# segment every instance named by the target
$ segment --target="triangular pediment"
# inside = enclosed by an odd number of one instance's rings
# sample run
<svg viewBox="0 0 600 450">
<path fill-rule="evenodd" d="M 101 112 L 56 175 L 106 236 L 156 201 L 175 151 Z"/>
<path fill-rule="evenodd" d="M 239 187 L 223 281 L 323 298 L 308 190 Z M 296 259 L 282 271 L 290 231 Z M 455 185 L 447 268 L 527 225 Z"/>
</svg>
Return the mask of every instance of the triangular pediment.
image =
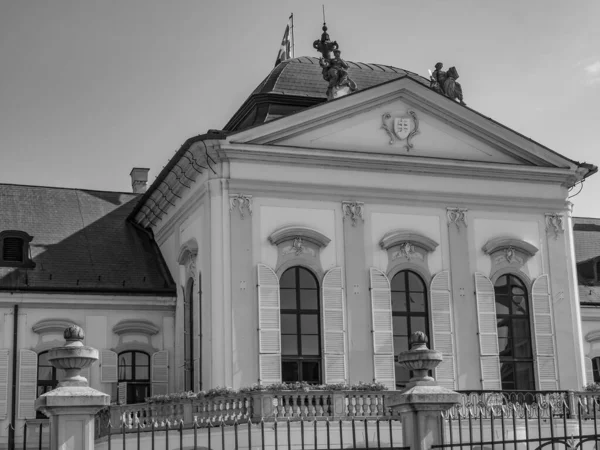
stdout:
<svg viewBox="0 0 600 450">
<path fill-rule="evenodd" d="M 439 159 L 517 165 L 576 169 L 576 163 L 494 121 L 433 91 L 409 78 L 402 78 L 362 91 L 232 135 L 227 140 L 232 143 L 257 144 L 290 147 L 380 154 L 401 155 Z M 404 131 L 399 127 L 400 123 L 404 125 Z"/>
</svg>

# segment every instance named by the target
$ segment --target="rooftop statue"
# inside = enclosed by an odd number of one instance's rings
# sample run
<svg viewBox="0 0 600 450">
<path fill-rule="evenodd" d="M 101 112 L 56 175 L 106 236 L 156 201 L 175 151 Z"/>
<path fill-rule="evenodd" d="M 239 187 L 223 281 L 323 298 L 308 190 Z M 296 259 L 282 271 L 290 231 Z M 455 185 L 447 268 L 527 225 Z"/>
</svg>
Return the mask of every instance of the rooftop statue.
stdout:
<svg viewBox="0 0 600 450">
<path fill-rule="evenodd" d="M 330 100 L 346 95 L 359 89 L 356 84 L 348 75 L 348 65 L 341 57 L 341 52 L 336 41 L 331 41 L 327 32 L 327 27 L 324 23 L 321 39 L 314 41 L 313 47 L 323 55 L 319 60 L 319 63 L 322 68 L 322 73 L 324 80 L 328 82 L 327 97 Z"/>
<path fill-rule="evenodd" d="M 450 67 L 447 72 L 442 70 L 443 65 L 440 61 L 435 66 L 435 68 L 432 74 L 430 70 L 430 87 L 437 92 L 442 94 L 454 100 L 458 100 L 460 104 L 465 105 L 467 104 L 463 101 L 463 95 L 461 85 L 456 81 L 459 76 L 455 67 Z"/>
</svg>

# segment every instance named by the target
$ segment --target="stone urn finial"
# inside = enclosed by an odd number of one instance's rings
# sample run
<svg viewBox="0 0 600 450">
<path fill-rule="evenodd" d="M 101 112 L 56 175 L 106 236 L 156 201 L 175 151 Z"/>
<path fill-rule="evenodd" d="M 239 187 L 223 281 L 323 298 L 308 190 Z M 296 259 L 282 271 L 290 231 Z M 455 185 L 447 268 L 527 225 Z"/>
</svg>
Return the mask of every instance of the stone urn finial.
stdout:
<svg viewBox="0 0 600 450">
<path fill-rule="evenodd" d="M 98 359 L 99 355 L 98 350 L 84 345 L 83 340 L 85 336 L 83 329 L 76 325 L 72 325 L 64 330 L 64 337 L 66 341 L 66 346 L 52 349 L 49 351 L 48 360 L 55 368 L 64 370 L 66 374 L 64 379 L 59 383 L 58 387 L 77 386 L 88 386 L 88 380 L 84 377 L 80 375 L 82 369 L 89 367 Z"/>
<path fill-rule="evenodd" d="M 429 370 L 435 369 L 442 361 L 442 356 L 440 352 L 427 348 L 428 339 L 427 335 L 421 331 L 416 331 L 411 334 L 410 339 L 411 349 L 400 353 L 397 357 L 398 363 L 407 369 L 413 371 L 413 376 L 409 381 L 409 386 L 418 385 L 436 385 L 435 380 L 428 375 Z"/>
</svg>

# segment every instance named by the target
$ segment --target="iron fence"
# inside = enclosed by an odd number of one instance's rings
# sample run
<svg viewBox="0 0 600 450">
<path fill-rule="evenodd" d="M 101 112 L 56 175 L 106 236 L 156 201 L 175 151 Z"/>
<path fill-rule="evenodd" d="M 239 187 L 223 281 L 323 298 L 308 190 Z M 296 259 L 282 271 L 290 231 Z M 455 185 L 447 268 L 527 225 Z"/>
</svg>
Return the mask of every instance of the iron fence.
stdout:
<svg viewBox="0 0 600 450">
<path fill-rule="evenodd" d="M 543 393 L 543 395 L 528 397 L 527 401 L 511 402 L 511 396 L 501 392 L 489 393 L 484 396 L 478 394 L 474 396 L 464 395 L 461 403 L 452 408 L 440 418 L 440 444 L 431 447 L 437 449 L 492 449 L 515 450 L 519 449 L 534 450 L 545 448 L 577 450 L 595 450 L 599 448 L 598 422 L 600 407 L 599 397 L 590 395 L 572 396 L 553 393 Z"/>
<path fill-rule="evenodd" d="M 311 418 L 307 420 L 301 418 L 281 421 L 273 420 L 248 421 L 240 422 L 236 420 L 215 422 L 211 421 L 200 423 L 195 419 L 192 424 L 185 424 L 182 419 L 174 423 L 167 421 L 160 423 L 152 421 L 148 426 L 137 420 L 135 424 L 129 424 L 124 421 L 114 428 L 109 422 L 106 436 L 96 440 L 96 450 L 132 450 L 136 449 L 161 450 L 198 450 L 202 449 L 219 450 L 265 450 L 270 449 L 289 450 L 329 449 L 334 450 L 367 448 L 377 450 L 410 450 L 402 445 L 400 418 L 382 420 L 378 419 L 332 420 L 328 418 Z"/>
</svg>

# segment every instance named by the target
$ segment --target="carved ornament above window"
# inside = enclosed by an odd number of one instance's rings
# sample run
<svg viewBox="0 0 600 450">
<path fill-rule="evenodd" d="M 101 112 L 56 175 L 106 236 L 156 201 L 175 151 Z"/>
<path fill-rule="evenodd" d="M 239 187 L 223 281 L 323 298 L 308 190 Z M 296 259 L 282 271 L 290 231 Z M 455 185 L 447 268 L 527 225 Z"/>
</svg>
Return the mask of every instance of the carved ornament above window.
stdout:
<svg viewBox="0 0 600 450">
<path fill-rule="evenodd" d="M 137 319 L 125 319 L 116 324 L 113 328 L 113 332 L 119 336 L 127 334 L 144 335 L 151 336 L 156 334 L 160 331 L 158 326 L 149 321 Z"/>
<path fill-rule="evenodd" d="M 380 247 L 388 252 L 388 273 L 394 270 L 397 266 L 402 265 L 407 267 L 411 264 L 415 264 L 422 267 L 428 273 L 427 255 L 437 249 L 438 243 L 434 240 L 414 231 L 398 229 L 389 232 L 385 234 L 379 243 Z"/>
<path fill-rule="evenodd" d="M 277 246 L 278 252 L 277 273 L 289 266 L 294 265 L 303 264 L 310 267 L 318 273 L 322 273 L 322 269 L 320 259 L 320 251 L 330 243 L 330 239 L 321 233 L 313 229 L 307 227 L 293 226 L 288 226 L 275 230 L 268 238 L 269 242 L 273 245 Z"/>
<path fill-rule="evenodd" d="M 525 265 L 529 259 L 537 253 L 538 248 L 528 242 L 512 237 L 497 237 L 489 240 L 482 248 L 483 252 L 491 257 L 492 265 L 492 274 L 501 269 L 508 267 L 519 269 Z"/>
</svg>

